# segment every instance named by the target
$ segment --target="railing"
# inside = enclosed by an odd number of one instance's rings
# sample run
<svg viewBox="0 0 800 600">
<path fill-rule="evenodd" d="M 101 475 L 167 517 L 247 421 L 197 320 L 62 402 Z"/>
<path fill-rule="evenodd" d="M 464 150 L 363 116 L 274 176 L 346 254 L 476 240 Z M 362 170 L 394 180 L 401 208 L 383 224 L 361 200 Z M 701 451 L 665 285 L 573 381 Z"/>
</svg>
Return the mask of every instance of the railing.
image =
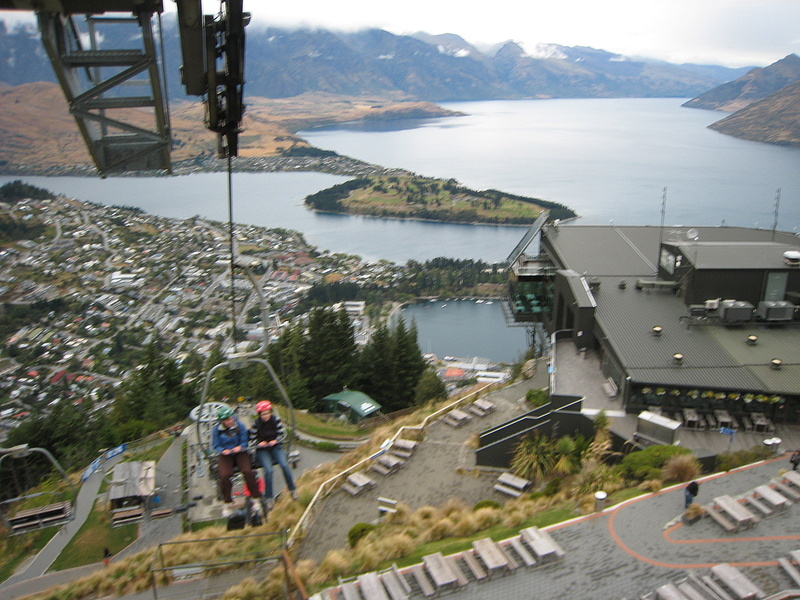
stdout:
<svg viewBox="0 0 800 600">
<path fill-rule="evenodd" d="M 473 391 L 438 410 L 424 418 L 420 424 L 403 426 L 390 438 L 383 443 L 378 451 L 361 460 L 323 482 L 319 487 L 289 536 L 287 544 L 290 549 L 298 537 L 305 530 L 306 522 L 312 515 L 317 503 L 327 494 L 334 484 L 384 453 L 390 448 L 392 443 L 407 431 L 423 431 L 431 421 L 437 418 L 441 415 L 478 396 L 489 389 L 499 387 L 497 383 L 490 383 L 477 390 Z"/>
</svg>

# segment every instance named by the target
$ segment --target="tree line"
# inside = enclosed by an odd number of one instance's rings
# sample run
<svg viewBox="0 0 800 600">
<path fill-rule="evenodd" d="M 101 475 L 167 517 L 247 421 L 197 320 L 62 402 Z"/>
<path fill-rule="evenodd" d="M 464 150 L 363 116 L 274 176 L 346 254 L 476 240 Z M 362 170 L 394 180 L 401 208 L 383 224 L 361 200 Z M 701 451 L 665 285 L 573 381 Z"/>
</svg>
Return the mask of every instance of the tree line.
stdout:
<svg viewBox="0 0 800 600">
<path fill-rule="evenodd" d="M 342 391 L 345 387 L 365 393 L 382 405 L 384 413 L 399 410 L 444 395 L 444 385 L 431 392 L 431 381 L 426 381 L 422 391 L 418 389 L 426 370 L 426 364 L 418 345 L 416 326 L 408 326 L 402 319 L 392 325 L 382 324 L 375 329 L 369 341 L 362 348 L 356 344 L 354 327 L 344 311 L 317 308 L 312 310 L 307 321 L 288 327 L 268 349 L 268 359 L 275 370 L 295 408 L 318 412 L 322 410 L 322 400 L 325 396 Z M 219 370 L 209 387 L 209 395 L 215 399 L 247 397 L 281 400 L 278 389 L 267 370 L 262 365 L 254 364 L 238 371 Z M 222 362 L 223 356 L 217 352 L 208 362 Z"/>
<path fill-rule="evenodd" d="M 364 392 L 382 405 L 384 413 L 400 410 L 445 394 L 444 385 L 433 371 L 428 371 L 418 345 L 416 328 L 407 326 L 401 318 L 395 325 L 380 325 L 364 347 L 357 346 L 351 321 L 344 311 L 316 309 L 310 313 L 307 323 L 291 326 L 268 348 L 268 359 L 275 369 L 295 408 L 318 412 L 322 410 L 322 398 L 345 388 Z M 168 356 L 156 342 L 147 347 L 143 362 L 121 383 L 109 412 L 98 407 L 98 401 L 87 397 L 75 402 L 64 399 L 40 414 L 31 417 L 9 432 L 4 446 L 23 444 L 48 449 L 66 469 L 82 468 L 94 459 L 102 449 L 140 438 L 187 418 L 189 411 L 198 404 L 205 372 L 226 359 L 218 348 L 203 362 L 182 363 Z M 273 379 L 262 365 L 252 364 L 241 370 L 218 369 L 209 389 L 210 399 L 265 398 L 282 401 Z"/>
</svg>

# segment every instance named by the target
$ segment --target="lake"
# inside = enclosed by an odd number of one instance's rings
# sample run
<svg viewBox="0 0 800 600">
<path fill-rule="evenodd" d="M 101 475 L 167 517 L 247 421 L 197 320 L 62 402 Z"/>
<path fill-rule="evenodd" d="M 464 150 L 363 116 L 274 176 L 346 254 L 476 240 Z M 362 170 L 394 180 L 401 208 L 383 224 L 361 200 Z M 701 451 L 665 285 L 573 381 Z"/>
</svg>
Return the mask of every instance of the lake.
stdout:
<svg viewBox="0 0 800 600">
<path fill-rule="evenodd" d="M 406 168 L 423 175 L 457 179 L 473 189 L 493 188 L 567 204 L 581 215 L 580 223 L 660 224 L 663 187 L 667 187 L 666 221 L 667 225 L 730 225 L 772 227 L 776 190 L 782 188 L 778 227 L 793 232 L 800 228 L 800 150 L 738 140 L 706 128 L 725 113 L 682 108 L 680 99 L 581 99 L 448 103 L 446 107 L 464 112 L 469 116 L 325 128 L 301 133 L 313 144 L 373 163 Z M 369 260 L 387 259 L 399 263 L 442 256 L 503 261 L 523 235 L 523 228 L 445 224 L 317 214 L 306 210 L 302 202 L 307 195 L 345 180 L 332 174 L 294 173 L 238 174 L 234 176 L 234 220 L 270 227 L 283 227 L 303 231 L 308 241 L 321 249 L 360 255 Z M 136 206 L 154 214 L 182 218 L 199 215 L 218 220 L 227 220 L 227 177 L 221 173 L 168 178 L 63 178 L 25 177 L 30 183 L 98 203 Z M 0 184 L 14 178 L 1 177 Z"/>
<path fill-rule="evenodd" d="M 495 362 L 513 363 L 522 358 L 526 352 L 528 343 L 525 327 L 506 327 L 506 322 L 500 301 L 478 302 L 471 300 L 439 300 L 434 302 L 422 302 L 405 306 L 400 313 L 407 324 L 416 323 L 418 331 L 418 344 L 423 353 L 433 353 L 440 359 L 446 356 L 453 356 L 466 359 L 476 357 L 490 359 Z"/>
<path fill-rule="evenodd" d="M 407 168 L 423 175 L 457 179 L 470 188 L 485 189 L 492 188 L 562 203 L 579 212 L 582 223 L 594 224 L 659 225 L 663 191 L 667 187 L 666 224 L 761 226 L 772 228 L 776 190 L 782 187 L 779 228 L 792 231 L 800 226 L 800 148 L 788 148 L 740 140 L 706 128 L 727 113 L 682 108 L 683 99 L 662 99 L 593 99 L 504 101 L 447 103 L 442 106 L 464 112 L 469 116 L 426 120 L 412 120 L 382 124 L 366 123 L 301 132 L 313 145 L 386 166 Z"/>
<path fill-rule="evenodd" d="M 724 113 L 681 108 L 681 99 L 585 99 L 451 103 L 444 105 L 469 116 L 350 125 L 301 132 L 312 144 L 376 164 L 405 168 L 427 176 L 455 179 L 475 189 L 493 188 L 563 203 L 580 213 L 579 223 L 648 225 L 660 224 L 663 188 L 667 187 L 666 218 L 667 225 L 732 225 L 772 228 L 777 188 L 781 188 L 778 228 L 794 232 L 800 227 L 800 150 L 739 140 L 707 129 L 709 124 L 723 117 Z M 525 232 L 522 228 L 442 224 L 317 214 L 304 209 L 303 197 L 346 179 L 329 174 L 293 173 L 238 174 L 234 175 L 234 221 L 299 230 L 317 248 L 359 255 L 369 260 L 387 259 L 398 263 L 444 256 L 497 262 L 505 259 Z M 227 175 L 220 173 L 170 178 L 64 178 L 24 177 L 32 184 L 81 199 L 106 204 L 136 206 L 155 214 L 182 219 L 197 215 L 223 221 L 227 219 Z M 515 360 L 525 348 L 524 329 L 505 328 L 498 302 L 492 307 L 459 301 L 441 309 L 408 308 L 417 323 L 421 350 L 442 355 L 486 357 L 496 361 Z M 19 177 L 0 177 L 0 184 Z"/>
</svg>

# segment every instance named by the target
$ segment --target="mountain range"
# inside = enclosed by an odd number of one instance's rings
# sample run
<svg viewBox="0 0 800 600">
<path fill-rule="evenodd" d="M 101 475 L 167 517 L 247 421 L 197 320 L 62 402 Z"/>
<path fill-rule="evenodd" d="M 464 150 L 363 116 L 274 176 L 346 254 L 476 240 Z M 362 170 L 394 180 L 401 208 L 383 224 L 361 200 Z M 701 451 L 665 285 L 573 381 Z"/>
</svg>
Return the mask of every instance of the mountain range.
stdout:
<svg viewBox="0 0 800 600">
<path fill-rule="evenodd" d="M 346 33 L 317 29 L 289 29 L 251 26 L 246 30 L 246 90 L 247 95 L 271 98 L 287 98 L 310 92 L 322 92 L 352 96 L 379 95 L 431 101 L 477 100 L 516 98 L 647 97 L 690 97 L 744 74 L 746 70 L 703 65 L 677 65 L 664 62 L 630 58 L 595 48 L 540 44 L 530 54 L 512 40 L 481 51 L 454 34 L 433 36 L 428 34 L 396 35 L 378 28 Z M 30 26 L 9 29 L 0 23 L 0 84 L 12 85 L 55 80 L 35 29 Z M 163 34 L 168 88 L 173 95 L 182 92 L 179 77 L 180 48 L 174 18 L 165 17 Z M 102 41 L 110 47 L 126 47 L 122 41 L 108 38 Z"/>
<path fill-rule="evenodd" d="M 708 126 L 722 133 L 749 140 L 783 145 L 800 146 L 800 57 L 791 54 L 765 68 L 754 68 L 738 79 L 718 86 L 687 102 L 682 106 L 732 112 L 732 114 Z"/>
<path fill-rule="evenodd" d="M 745 75 L 735 80 L 722 84 L 684 103 L 686 107 L 734 112 L 746 107 L 754 102 L 759 101 L 791 84 L 800 80 L 800 57 L 795 54 L 791 54 L 766 67 L 750 69 Z"/>
</svg>

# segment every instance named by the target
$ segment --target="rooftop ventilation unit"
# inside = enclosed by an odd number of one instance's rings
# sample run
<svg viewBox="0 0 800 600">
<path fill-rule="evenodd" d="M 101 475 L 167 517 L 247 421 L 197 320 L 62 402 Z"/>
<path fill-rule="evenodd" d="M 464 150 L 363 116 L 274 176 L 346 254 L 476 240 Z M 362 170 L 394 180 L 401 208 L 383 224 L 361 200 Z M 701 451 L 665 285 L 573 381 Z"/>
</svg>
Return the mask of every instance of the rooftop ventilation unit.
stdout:
<svg viewBox="0 0 800 600">
<path fill-rule="evenodd" d="M 752 304 L 746 301 L 728 300 L 723 300 L 719 306 L 719 316 L 722 322 L 729 323 L 737 323 L 750 321 L 752 319 L 754 308 Z"/>
<path fill-rule="evenodd" d="M 790 321 L 794 319 L 795 305 L 790 302 L 784 301 L 761 301 L 758 305 L 757 313 L 760 318 L 766 321 Z"/>
</svg>

